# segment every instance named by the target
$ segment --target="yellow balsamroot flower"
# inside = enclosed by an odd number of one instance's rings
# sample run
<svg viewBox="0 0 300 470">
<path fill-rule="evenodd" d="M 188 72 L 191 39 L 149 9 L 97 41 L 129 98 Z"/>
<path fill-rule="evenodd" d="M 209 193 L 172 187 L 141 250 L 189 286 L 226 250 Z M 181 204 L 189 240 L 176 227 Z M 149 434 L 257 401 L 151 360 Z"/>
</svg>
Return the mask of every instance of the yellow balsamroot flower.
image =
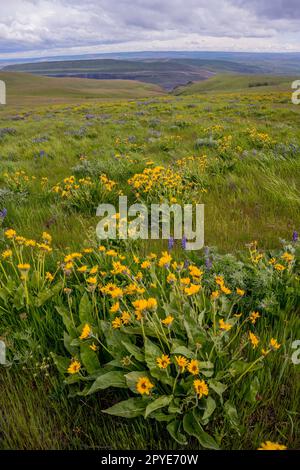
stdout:
<svg viewBox="0 0 300 470">
<path fill-rule="evenodd" d="M 274 265 L 274 267 L 277 271 L 281 272 L 285 270 L 285 266 L 281 265 L 283 264 L 277 263 Z"/>
<path fill-rule="evenodd" d="M 287 252 L 285 252 L 281 257 L 282 259 L 288 263 L 291 263 L 294 259 L 294 255 L 291 254 Z"/>
<path fill-rule="evenodd" d="M 52 236 L 48 233 L 47 232 L 43 232 L 42 237 L 43 241 L 46 243 L 51 244 L 52 240 Z"/>
<path fill-rule="evenodd" d="M 78 268 L 77 267 L 77 272 L 81 273 L 85 273 L 87 271 L 88 267 L 85 265 L 82 266 Z"/>
<path fill-rule="evenodd" d="M 147 269 L 151 267 L 151 262 L 148 260 L 144 260 L 146 261 L 142 262 L 141 267 L 143 269 Z"/>
<path fill-rule="evenodd" d="M 6 259 L 12 257 L 13 253 L 12 250 L 8 249 L 4 251 L 3 251 L 1 256 L 2 256 L 3 259 Z"/>
<path fill-rule="evenodd" d="M 83 328 L 82 332 L 80 336 L 80 339 L 83 340 L 89 338 L 91 334 L 91 328 L 89 324 L 85 324 Z"/>
<path fill-rule="evenodd" d="M 170 357 L 168 355 L 164 355 L 164 353 L 162 356 L 157 358 L 156 361 L 157 364 L 159 368 L 164 369 L 166 369 L 171 362 Z"/>
<path fill-rule="evenodd" d="M 259 343 L 259 338 L 254 334 L 251 332 L 249 332 L 249 339 L 253 347 L 254 350 L 258 345 Z"/>
<path fill-rule="evenodd" d="M 176 276 L 172 273 L 170 273 L 167 277 L 167 282 L 170 284 L 174 283 L 176 280 Z"/>
<path fill-rule="evenodd" d="M 270 346 L 273 350 L 277 350 L 281 347 L 281 343 L 280 345 L 275 338 L 271 338 L 270 342 Z"/>
<path fill-rule="evenodd" d="M 16 236 L 15 238 L 16 242 L 20 245 L 24 245 L 26 241 L 25 237 L 21 236 Z"/>
<path fill-rule="evenodd" d="M 274 264 L 276 263 L 276 259 L 273 257 L 269 260 L 269 264 L 273 265 Z"/>
<path fill-rule="evenodd" d="M 115 257 L 119 254 L 113 249 L 109 249 L 111 250 L 106 251 L 106 255 L 111 257 Z"/>
<path fill-rule="evenodd" d="M 20 271 L 23 272 L 28 272 L 30 268 L 30 264 L 26 263 L 24 264 L 18 264 L 18 266 L 17 266 Z"/>
<path fill-rule="evenodd" d="M 212 300 L 216 300 L 220 295 L 220 292 L 218 291 L 213 291 L 211 294 L 211 298 Z"/>
<path fill-rule="evenodd" d="M 190 296 L 196 294 L 200 291 L 201 287 L 200 285 L 192 284 L 190 286 L 185 288 L 184 291 L 188 296 Z"/>
<path fill-rule="evenodd" d="M 136 385 L 136 391 L 142 395 L 144 394 L 149 395 L 151 391 L 152 388 L 154 388 L 154 386 L 147 377 L 140 377 Z"/>
<path fill-rule="evenodd" d="M 150 310 L 156 310 L 157 308 L 157 302 L 155 298 L 149 298 L 147 301 L 147 309 Z"/>
<path fill-rule="evenodd" d="M 121 288 L 117 287 L 116 288 L 110 291 L 110 294 L 113 299 L 117 298 L 121 298 L 123 296 L 123 292 Z"/>
<path fill-rule="evenodd" d="M 90 276 L 91 275 L 97 274 L 98 270 L 98 266 L 95 266 L 91 268 L 89 272 Z"/>
<path fill-rule="evenodd" d="M 120 317 L 116 317 L 112 322 L 112 325 L 113 329 L 117 329 L 121 328 L 122 324 L 122 319 Z"/>
<path fill-rule="evenodd" d="M 12 229 L 7 229 L 9 230 L 6 230 L 4 234 L 5 234 L 6 238 L 11 239 L 13 239 L 16 235 L 16 231 Z"/>
<path fill-rule="evenodd" d="M 106 247 L 102 245 L 101 244 L 98 248 L 98 251 L 101 252 L 105 252 L 106 251 Z"/>
<path fill-rule="evenodd" d="M 249 317 L 250 322 L 253 324 L 255 324 L 258 318 L 259 318 L 262 316 L 258 313 L 260 312 L 253 312 L 255 311 L 251 312 L 250 316 Z"/>
<path fill-rule="evenodd" d="M 216 276 L 215 278 L 215 282 L 220 286 L 224 285 L 224 280 L 223 276 Z"/>
<path fill-rule="evenodd" d="M 161 320 L 162 324 L 165 324 L 163 325 L 167 326 L 171 325 L 174 319 L 174 317 L 170 315 L 165 318 L 166 319 Z"/>
<path fill-rule="evenodd" d="M 92 253 L 93 251 L 93 249 L 91 248 L 85 248 L 84 250 L 83 248 L 83 253 L 88 254 Z"/>
<path fill-rule="evenodd" d="M 95 346 L 95 343 L 91 343 L 93 344 L 89 346 L 91 350 L 95 352 L 95 350 L 96 352 L 98 348 L 96 344 Z"/>
<path fill-rule="evenodd" d="M 227 295 L 231 294 L 232 291 L 224 285 L 221 285 L 220 288 L 223 293 Z"/>
<path fill-rule="evenodd" d="M 120 309 L 120 304 L 121 303 L 117 302 L 116 303 L 112 305 L 110 309 L 110 313 L 115 314 L 113 313 L 117 313 Z"/>
<path fill-rule="evenodd" d="M 232 327 L 232 325 L 230 323 L 226 322 L 225 323 L 223 319 L 220 319 L 219 322 L 219 328 L 224 331 L 229 331 Z"/>
<path fill-rule="evenodd" d="M 236 288 L 236 293 L 240 296 L 244 296 L 245 295 L 245 291 L 239 288 Z"/>
<path fill-rule="evenodd" d="M 74 264 L 71 262 L 69 262 L 65 264 L 64 269 L 67 270 L 71 270 L 73 268 Z"/>
<path fill-rule="evenodd" d="M 201 271 L 198 267 L 194 266 L 189 266 L 189 270 L 190 274 L 193 278 L 199 278 L 203 275 L 203 271 Z"/>
<path fill-rule="evenodd" d="M 199 373 L 199 361 L 193 359 L 193 360 L 190 361 L 187 367 L 187 370 L 193 375 L 198 375 Z"/>
<path fill-rule="evenodd" d="M 86 278 L 88 279 L 86 280 L 88 284 L 92 285 L 96 285 L 97 283 L 97 278 L 95 277 L 88 277 L 90 278 Z"/>
<path fill-rule="evenodd" d="M 143 311 L 147 309 L 147 300 L 145 299 L 139 299 L 133 302 L 132 303 L 132 304 L 136 310 Z"/>
<path fill-rule="evenodd" d="M 78 259 L 82 258 L 83 255 L 80 253 L 75 252 L 65 256 L 64 261 L 66 263 L 67 263 L 74 260 L 74 259 Z"/>
<path fill-rule="evenodd" d="M 161 258 L 160 258 L 158 263 L 159 267 L 165 267 L 171 264 L 172 256 L 167 252 L 162 252 L 162 254 Z"/>
<path fill-rule="evenodd" d="M 72 361 L 67 370 L 68 373 L 71 374 L 75 374 L 79 372 L 81 368 L 81 366 L 80 362 L 76 360 L 72 360 Z"/>
<path fill-rule="evenodd" d="M 258 448 L 258 450 L 270 451 L 281 450 L 286 450 L 287 448 L 287 447 L 278 443 L 273 442 L 269 441 L 267 441 L 262 443 L 261 442 L 261 447 Z"/>
<path fill-rule="evenodd" d="M 44 243 L 38 243 L 37 246 L 39 249 L 45 252 L 49 252 L 48 253 L 53 251 L 51 247 L 48 244 Z"/>
<path fill-rule="evenodd" d="M 25 246 L 28 247 L 34 247 L 38 244 L 37 243 L 35 240 L 31 239 L 27 239 L 25 242 Z"/>
<path fill-rule="evenodd" d="M 143 279 L 143 275 L 142 272 L 139 271 L 136 275 L 135 278 L 137 282 L 139 282 Z"/>
<path fill-rule="evenodd" d="M 182 278 L 181 277 L 180 282 L 183 286 L 187 286 L 190 285 L 191 281 L 192 280 L 188 277 L 184 277 L 186 278 Z"/>
<path fill-rule="evenodd" d="M 183 373 L 188 364 L 188 360 L 183 356 L 175 356 L 175 360 L 180 369 L 181 372 Z"/>
<path fill-rule="evenodd" d="M 52 282 L 54 278 L 54 277 L 50 272 L 46 272 L 45 279 L 50 282 Z"/>
<path fill-rule="evenodd" d="M 133 255 L 133 257 L 134 263 L 139 264 L 140 263 L 140 259 L 135 255 Z"/>
<path fill-rule="evenodd" d="M 128 325 L 131 321 L 131 316 L 129 312 L 122 312 L 121 319 L 124 325 Z"/>
<path fill-rule="evenodd" d="M 193 383 L 195 391 L 199 399 L 200 398 L 201 400 L 202 396 L 207 396 L 209 392 L 208 386 L 207 385 L 205 381 L 203 380 L 196 379 Z"/>
</svg>

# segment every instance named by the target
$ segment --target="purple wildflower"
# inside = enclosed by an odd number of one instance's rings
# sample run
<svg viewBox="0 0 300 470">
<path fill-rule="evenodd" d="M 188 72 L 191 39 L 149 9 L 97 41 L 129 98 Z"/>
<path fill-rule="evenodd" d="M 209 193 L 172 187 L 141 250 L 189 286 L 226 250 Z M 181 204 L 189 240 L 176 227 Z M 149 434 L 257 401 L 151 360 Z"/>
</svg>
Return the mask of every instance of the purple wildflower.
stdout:
<svg viewBox="0 0 300 470">
<path fill-rule="evenodd" d="M 184 235 L 182 239 L 181 243 L 183 250 L 186 250 L 187 240 L 186 236 Z"/>
<path fill-rule="evenodd" d="M 295 230 L 294 229 L 292 240 L 294 241 L 292 242 L 297 242 L 299 238 L 299 235 L 297 231 Z"/>
<path fill-rule="evenodd" d="M 168 249 L 171 250 L 173 249 L 175 242 L 174 238 L 172 237 L 170 237 L 168 241 Z"/>
<path fill-rule="evenodd" d="M 7 210 L 5 207 L 4 209 L 0 211 L 0 218 L 3 219 L 7 216 Z"/>
</svg>

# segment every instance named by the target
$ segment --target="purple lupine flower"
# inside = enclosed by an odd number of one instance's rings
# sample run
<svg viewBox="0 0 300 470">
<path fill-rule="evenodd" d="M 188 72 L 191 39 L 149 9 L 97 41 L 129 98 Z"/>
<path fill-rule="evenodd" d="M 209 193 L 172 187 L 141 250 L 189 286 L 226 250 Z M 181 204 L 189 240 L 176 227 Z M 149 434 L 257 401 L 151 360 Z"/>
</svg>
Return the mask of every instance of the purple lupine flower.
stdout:
<svg viewBox="0 0 300 470">
<path fill-rule="evenodd" d="M 173 249 L 175 242 L 174 238 L 172 237 L 170 237 L 168 241 L 168 249 L 171 250 Z"/>
<path fill-rule="evenodd" d="M 184 263 L 184 267 L 186 270 L 189 266 L 189 261 L 186 259 L 185 259 Z"/>
<path fill-rule="evenodd" d="M 186 250 L 187 240 L 186 236 L 184 235 L 182 239 L 181 243 L 183 250 Z"/>
<path fill-rule="evenodd" d="M 297 231 L 295 230 L 294 229 L 292 240 L 294 241 L 292 242 L 297 242 L 299 238 L 299 235 Z"/>
<path fill-rule="evenodd" d="M 207 257 L 206 259 L 205 257 L 205 264 L 207 269 L 211 269 L 212 268 L 212 264 L 213 264 L 211 259 Z"/>
<path fill-rule="evenodd" d="M 209 256 L 210 252 L 209 246 L 208 248 L 207 245 L 204 249 L 205 264 L 207 269 L 211 269 L 212 265 L 212 261 Z"/>
<path fill-rule="evenodd" d="M 7 216 L 7 209 L 5 208 L 1 210 L 0 213 L 0 218 L 3 219 Z"/>
</svg>

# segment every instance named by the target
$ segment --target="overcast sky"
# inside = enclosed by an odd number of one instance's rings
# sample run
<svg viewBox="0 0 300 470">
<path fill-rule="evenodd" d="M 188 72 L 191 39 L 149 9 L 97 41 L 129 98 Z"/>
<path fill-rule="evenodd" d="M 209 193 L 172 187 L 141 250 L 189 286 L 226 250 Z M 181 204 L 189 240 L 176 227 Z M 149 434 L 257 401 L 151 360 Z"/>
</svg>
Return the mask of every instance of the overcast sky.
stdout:
<svg viewBox="0 0 300 470">
<path fill-rule="evenodd" d="M 0 0 L 0 58 L 47 56 L 55 55 L 106 52 L 154 50 L 201 50 L 244 51 L 300 51 L 300 0 L 71 0 Z"/>
</svg>

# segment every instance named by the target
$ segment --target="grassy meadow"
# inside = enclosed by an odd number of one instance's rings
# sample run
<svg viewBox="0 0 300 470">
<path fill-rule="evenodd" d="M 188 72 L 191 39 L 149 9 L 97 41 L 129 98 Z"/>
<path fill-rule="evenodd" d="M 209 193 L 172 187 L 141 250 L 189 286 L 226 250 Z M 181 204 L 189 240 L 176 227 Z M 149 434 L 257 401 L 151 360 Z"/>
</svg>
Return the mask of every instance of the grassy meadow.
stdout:
<svg viewBox="0 0 300 470">
<path fill-rule="evenodd" d="M 0 72 L 0 79 L 7 82 L 8 104 L 0 109 L 0 338 L 6 345 L 8 364 L 0 369 L 0 449 L 256 449 L 265 441 L 277 442 L 291 449 L 299 449 L 299 365 L 292 363 L 293 342 L 300 338 L 299 233 L 300 223 L 300 107 L 291 104 L 290 81 L 283 77 L 223 75 L 167 93 L 157 86 L 119 80 L 109 81 L 41 77 L 20 73 Z M 115 241 L 101 243 L 96 238 L 96 208 L 100 202 L 117 203 L 119 195 L 127 195 L 130 202 L 205 203 L 205 250 L 188 252 L 183 241 Z"/>
</svg>

